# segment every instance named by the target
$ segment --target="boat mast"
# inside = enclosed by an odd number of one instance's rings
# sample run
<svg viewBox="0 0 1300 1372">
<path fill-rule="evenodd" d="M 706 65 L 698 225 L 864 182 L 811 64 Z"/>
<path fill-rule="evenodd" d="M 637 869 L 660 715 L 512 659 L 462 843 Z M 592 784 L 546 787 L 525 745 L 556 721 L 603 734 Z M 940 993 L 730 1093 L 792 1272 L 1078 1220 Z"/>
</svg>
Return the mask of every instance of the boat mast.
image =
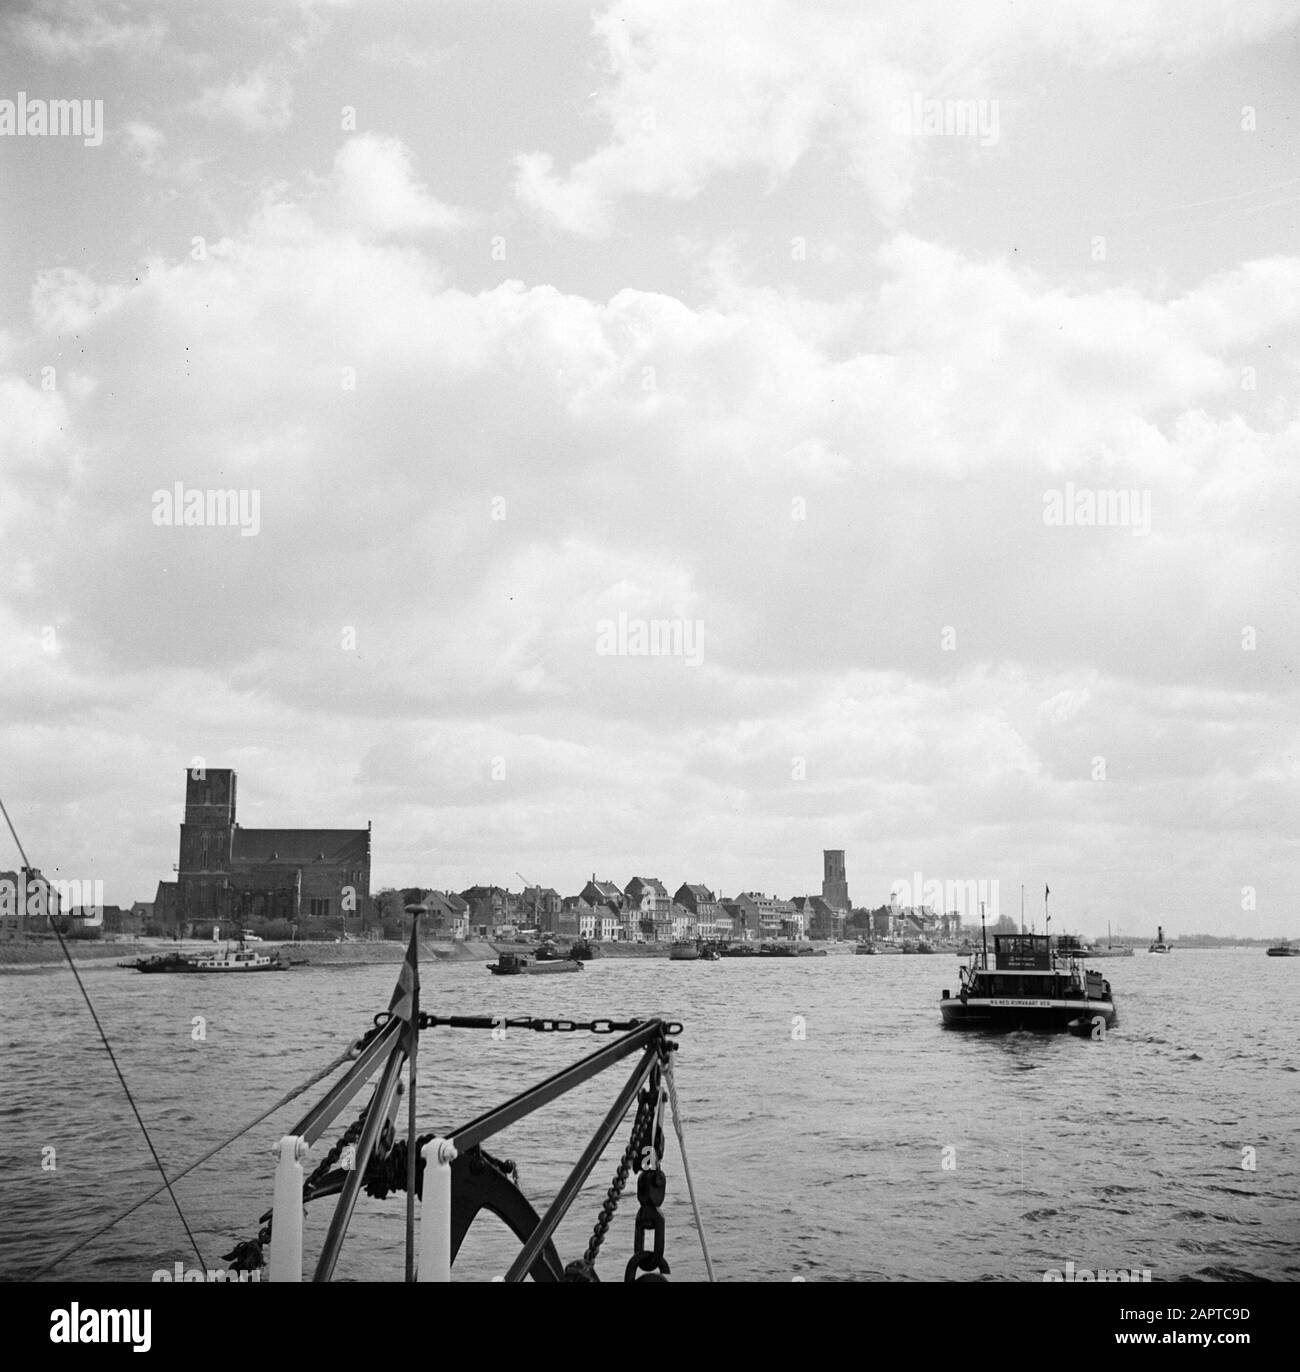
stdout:
<svg viewBox="0 0 1300 1372">
<path fill-rule="evenodd" d="M 985 922 L 985 904 L 981 900 L 981 926 L 983 953 L 984 966 L 987 970 L 987 936 Z"/>
</svg>

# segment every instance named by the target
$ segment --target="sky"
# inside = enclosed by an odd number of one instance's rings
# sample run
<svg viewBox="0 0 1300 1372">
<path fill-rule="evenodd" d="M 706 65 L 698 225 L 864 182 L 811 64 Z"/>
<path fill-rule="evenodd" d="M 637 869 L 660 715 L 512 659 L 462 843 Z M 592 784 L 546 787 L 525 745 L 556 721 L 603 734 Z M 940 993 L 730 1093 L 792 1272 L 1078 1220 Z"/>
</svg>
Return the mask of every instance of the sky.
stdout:
<svg viewBox="0 0 1300 1372">
<path fill-rule="evenodd" d="M 820 891 L 823 848 L 844 849 L 852 902 L 873 907 L 924 882 L 980 883 L 1001 913 L 1038 912 L 1049 884 L 1054 927 L 1299 937 L 1300 409 L 1300 12 L 1290 0 L 872 0 L 616 0 L 612 3 L 76 3 L 8 4 L 0 23 L 0 791 L 33 865 L 67 880 L 102 880 L 108 904 L 149 898 L 174 873 L 186 767 L 234 767 L 245 826 L 373 827 L 372 887 L 539 883 L 572 895 L 591 875 L 793 895 Z"/>
</svg>

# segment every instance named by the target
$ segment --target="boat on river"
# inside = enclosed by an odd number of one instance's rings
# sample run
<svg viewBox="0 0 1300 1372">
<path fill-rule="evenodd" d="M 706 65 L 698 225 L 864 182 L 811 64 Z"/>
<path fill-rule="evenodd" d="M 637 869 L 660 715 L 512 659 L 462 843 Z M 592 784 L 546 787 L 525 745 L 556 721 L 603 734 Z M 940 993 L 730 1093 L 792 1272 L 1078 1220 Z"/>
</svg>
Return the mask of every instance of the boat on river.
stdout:
<svg viewBox="0 0 1300 1372">
<path fill-rule="evenodd" d="M 668 956 L 671 961 L 695 961 L 701 958 L 701 949 L 697 940 L 677 940 L 671 943 Z"/>
<path fill-rule="evenodd" d="M 184 954 L 173 952 L 120 965 L 134 968 L 142 973 L 159 974 L 238 974 L 290 970 L 292 964 L 278 955 L 274 956 L 246 948 L 242 941 L 237 949 L 216 950 L 199 954 Z"/>
<path fill-rule="evenodd" d="M 1150 945 L 1148 951 L 1154 954 L 1169 954 L 1172 950 L 1172 945 L 1165 942 L 1162 926 L 1158 926 L 1157 940 Z"/>
<path fill-rule="evenodd" d="M 1117 1013 L 1109 982 L 1099 972 L 1086 969 L 1078 952 L 1053 949 L 1051 936 L 1043 934 L 994 935 L 994 959 L 991 967 L 986 943 L 960 970 L 959 989 L 955 995 L 944 989 L 939 1005 L 945 1027 L 1011 1030 L 1020 1029 L 1059 1031 L 1098 1036 L 1117 1024 Z"/>
<path fill-rule="evenodd" d="M 1103 947 L 1098 944 L 1087 942 L 1079 936 L 1068 934 L 1062 934 L 1057 937 L 1057 952 L 1069 952 L 1091 960 L 1120 957 L 1132 957 L 1131 947 L 1117 947 L 1110 945 Z"/>
<path fill-rule="evenodd" d="M 1300 947 L 1295 946 L 1285 940 L 1269 948 L 1266 955 L 1270 957 L 1300 957 Z"/>
<path fill-rule="evenodd" d="M 506 951 L 500 953 L 496 963 L 484 964 L 493 975 L 531 975 L 553 973 L 578 972 L 583 970 L 582 962 L 570 958 L 560 959 L 536 959 L 524 953 Z"/>
</svg>

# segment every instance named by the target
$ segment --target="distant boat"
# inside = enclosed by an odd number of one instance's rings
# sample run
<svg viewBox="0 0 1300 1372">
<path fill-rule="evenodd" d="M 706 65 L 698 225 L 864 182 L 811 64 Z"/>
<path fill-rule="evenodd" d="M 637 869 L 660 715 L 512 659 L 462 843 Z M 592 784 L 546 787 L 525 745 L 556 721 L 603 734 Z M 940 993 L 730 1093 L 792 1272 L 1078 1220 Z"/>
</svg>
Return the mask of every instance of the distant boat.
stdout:
<svg viewBox="0 0 1300 1372">
<path fill-rule="evenodd" d="M 1098 944 L 1088 943 L 1078 936 L 1070 934 L 1062 934 L 1057 937 L 1056 948 L 1058 952 L 1095 960 L 1103 958 L 1126 957 L 1132 955 L 1132 949 L 1127 947 L 1119 948 L 1109 945 L 1104 948 Z"/>
<path fill-rule="evenodd" d="M 677 940 L 671 944 L 668 955 L 670 960 L 677 961 L 690 961 L 701 960 L 701 949 L 697 940 Z"/>
<path fill-rule="evenodd" d="M 1128 945 L 1117 946 L 1113 944 L 1109 921 L 1107 945 L 1103 948 L 1099 945 L 1091 945 L 1086 954 L 1091 958 L 1131 957 L 1134 949 Z"/>
<path fill-rule="evenodd" d="M 583 970 L 582 962 L 568 958 L 536 961 L 525 954 L 514 952 L 502 952 L 495 964 L 485 964 L 490 972 L 496 975 L 511 975 L 574 972 Z"/>
<path fill-rule="evenodd" d="M 1268 957 L 1300 957 L 1300 947 L 1293 946 L 1286 939 L 1266 950 Z"/>
<path fill-rule="evenodd" d="M 1162 926 L 1158 926 L 1157 940 L 1149 946 L 1149 953 L 1155 953 L 1166 954 L 1172 952 L 1172 945 L 1165 942 L 1163 932 Z"/>
</svg>

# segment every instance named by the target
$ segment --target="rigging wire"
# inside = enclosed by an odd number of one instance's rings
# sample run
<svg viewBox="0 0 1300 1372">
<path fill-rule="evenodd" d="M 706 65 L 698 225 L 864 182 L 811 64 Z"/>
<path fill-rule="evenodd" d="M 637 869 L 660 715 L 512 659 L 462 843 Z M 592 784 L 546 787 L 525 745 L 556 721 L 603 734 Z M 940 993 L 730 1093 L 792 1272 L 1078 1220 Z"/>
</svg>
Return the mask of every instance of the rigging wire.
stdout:
<svg viewBox="0 0 1300 1372">
<path fill-rule="evenodd" d="M 704 1259 L 710 1283 L 716 1282 L 713 1266 L 687 1158 L 683 1126 L 672 1067 L 671 1055 L 665 1065 L 664 1074 L 667 1082 L 672 1110 L 674 1126 L 682 1159 L 684 1173 L 697 1230 L 699 1234 Z"/>
<path fill-rule="evenodd" d="M 355 1056 L 355 1044 L 275 1102 L 257 1117 L 249 1121 L 235 1133 L 192 1162 L 170 1179 L 175 1183 L 228 1147 L 279 1110 Z M 127 1209 L 66 1249 L 35 1271 L 31 1279 L 38 1278 L 99 1237 L 161 1194 L 168 1188 L 164 1185 L 157 1188 Z"/>
<path fill-rule="evenodd" d="M 79 973 L 52 911 L 50 922 L 71 970 L 135 1117 L 183 1227 L 202 1269 L 208 1270 L 196 1239 L 173 1190 L 155 1146 Z M 24 849 L 1 798 L 0 810 L 22 858 L 25 875 L 32 870 Z"/>
</svg>

